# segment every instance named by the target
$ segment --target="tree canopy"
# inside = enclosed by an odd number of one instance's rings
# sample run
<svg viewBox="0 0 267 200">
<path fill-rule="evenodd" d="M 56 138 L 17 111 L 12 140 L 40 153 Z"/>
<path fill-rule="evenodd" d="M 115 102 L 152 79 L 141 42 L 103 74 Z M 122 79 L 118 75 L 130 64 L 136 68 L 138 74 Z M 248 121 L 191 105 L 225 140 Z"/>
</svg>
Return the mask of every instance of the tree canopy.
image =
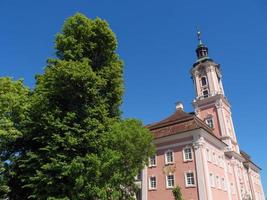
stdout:
<svg viewBox="0 0 267 200">
<path fill-rule="evenodd" d="M 117 44 L 116 37 L 109 27 L 107 22 L 98 18 L 92 20 L 79 13 L 66 20 L 61 32 L 56 37 L 55 45 L 57 58 L 49 59 L 43 75 L 36 75 L 36 86 L 32 92 L 25 87 L 21 81 L 14 81 L 8 78 L 0 79 L 0 108 L 1 121 L 0 128 L 1 154 L 0 179 L 5 187 L 0 191 L 10 199 L 58 199 L 101 199 L 105 200 L 130 199 L 136 190 L 135 177 L 143 167 L 153 151 L 152 137 L 148 130 L 144 128 L 140 121 L 132 119 L 122 120 L 120 106 L 122 102 L 123 88 L 123 63 L 116 52 Z M 5 90 L 1 87 L 1 84 L 7 84 L 9 88 Z"/>
</svg>

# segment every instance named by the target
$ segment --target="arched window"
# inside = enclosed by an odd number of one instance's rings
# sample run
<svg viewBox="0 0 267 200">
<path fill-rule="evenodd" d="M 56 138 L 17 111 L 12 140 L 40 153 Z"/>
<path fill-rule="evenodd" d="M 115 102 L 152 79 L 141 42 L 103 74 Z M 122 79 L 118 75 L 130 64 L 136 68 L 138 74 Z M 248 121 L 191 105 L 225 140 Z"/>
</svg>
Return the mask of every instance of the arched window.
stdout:
<svg viewBox="0 0 267 200">
<path fill-rule="evenodd" d="M 202 86 L 206 86 L 207 85 L 207 81 L 206 77 L 202 77 L 201 80 L 201 82 Z"/>
</svg>

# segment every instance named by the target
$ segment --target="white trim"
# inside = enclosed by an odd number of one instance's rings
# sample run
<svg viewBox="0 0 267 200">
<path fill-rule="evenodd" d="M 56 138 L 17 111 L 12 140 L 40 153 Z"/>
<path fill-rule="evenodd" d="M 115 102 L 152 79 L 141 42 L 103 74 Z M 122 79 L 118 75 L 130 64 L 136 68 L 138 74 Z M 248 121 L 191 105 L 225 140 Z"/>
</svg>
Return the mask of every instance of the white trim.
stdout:
<svg viewBox="0 0 267 200">
<path fill-rule="evenodd" d="M 183 149 L 183 160 L 184 162 L 188 162 L 193 161 L 193 151 L 191 146 L 185 146 Z M 191 158 L 186 159 L 186 152 L 185 151 L 186 149 L 190 149 L 189 155 L 190 154 L 191 154 Z"/>
<path fill-rule="evenodd" d="M 166 187 L 167 189 L 171 189 L 175 187 L 175 177 L 173 173 L 170 173 L 166 175 L 166 180 L 165 178 L 166 182 Z M 173 186 L 169 186 L 168 183 L 168 176 L 173 176 Z"/>
<path fill-rule="evenodd" d="M 195 172 L 190 170 L 185 172 L 184 171 L 185 187 L 189 188 L 187 187 L 196 187 L 196 181 Z M 193 178 L 194 184 L 188 184 L 188 182 L 187 179 L 188 181 L 187 177 L 188 179 L 187 174 L 191 173 L 193 174 Z"/>
<path fill-rule="evenodd" d="M 147 192 L 148 192 L 147 187 L 148 189 L 147 180 L 147 167 L 146 165 L 142 172 L 142 190 L 141 188 L 142 196 L 142 200 L 147 200 L 147 195 L 148 197 Z"/>
<path fill-rule="evenodd" d="M 219 175 L 216 175 L 215 181 L 216 183 L 216 188 L 221 189 L 221 179 Z"/>
<path fill-rule="evenodd" d="M 209 174 L 209 178 L 210 186 L 213 188 L 215 188 L 215 177 L 213 173 L 211 171 Z"/>
<path fill-rule="evenodd" d="M 158 147 L 157 146 L 157 150 L 161 150 L 174 148 L 175 147 L 182 146 L 190 144 L 192 144 L 192 141 L 185 141 L 187 142 L 173 143 L 175 144 L 166 145 Z"/>
<path fill-rule="evenodd" d="M 152 155 L 149 159 L 149 163 L 148 167 L 150 168 L 158 166 L 157 165 L 157 155 L 156 154 Z M 151 158 L 154 157 L 155 157 L 155 164 L 151 164 Z"/>
<path fill-rule="evenodd" d="M 170 149 L 169 148 L 167 151 L 166 150 L 164 156 L 165 154 L 165 165 L 174 164 L 174 151 Z M 172 153 L 171 156 L 172 154 L 171 158 L 172 156 L 172 161 L 168 161 L 167 153 L 169 153 L 170 151 Z"/>
<path fill-rule="evenodd" d="M 151 190 L 157 190 L 157 177 L 154 175 L 153 175 L 149 177 L 149 185 L 148 189 Z M 151 178 L 155 178 L 155 187 L 150 187 L 152 186 L 151 182 Z"/>
</svg>

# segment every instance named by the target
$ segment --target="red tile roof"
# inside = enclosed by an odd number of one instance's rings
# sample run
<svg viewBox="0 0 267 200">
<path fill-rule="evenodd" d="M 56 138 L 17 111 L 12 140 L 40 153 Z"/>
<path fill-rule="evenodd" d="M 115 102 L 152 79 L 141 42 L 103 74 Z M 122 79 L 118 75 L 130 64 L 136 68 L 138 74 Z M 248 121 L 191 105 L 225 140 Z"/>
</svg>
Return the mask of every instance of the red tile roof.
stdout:
<svg viewBox="0 0 267 200">
<path fill-rule="evenodd" d="M 192 130 L 202 128 L 204 129 L 215 136 L 212 129 L 208 126 L 200 119 L 194 114 L 192 113 L 187 113 L 180 109 L 181 110 L 176 110 L 176 112 L 170 116 L 165 119 L 155 123 L 147 125 L 146 127 L 153 133 L 155 139 L 168 136 Z"/>
</svg>

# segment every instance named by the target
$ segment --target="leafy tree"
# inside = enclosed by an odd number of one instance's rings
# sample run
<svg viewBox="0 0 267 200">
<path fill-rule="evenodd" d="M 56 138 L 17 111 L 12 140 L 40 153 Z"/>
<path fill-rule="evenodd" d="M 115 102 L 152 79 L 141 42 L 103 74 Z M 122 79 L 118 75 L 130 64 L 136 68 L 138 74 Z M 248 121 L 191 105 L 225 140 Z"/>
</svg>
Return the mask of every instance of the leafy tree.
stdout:
<svg viewBox="0 0 267 200">
<path fill-rule="evenodd" d="M 131 119 L 122 121 L 119 107 L 122 103 L 123 87 L 123 64 L 116 52 L 117 44 L 115 36 L 106 22 L 98 18 L 94 20 L 89 19 L 81 14 L 77 14 L 66 21 L 61 32 L 56 36 L 56 51 L 57 59 L 49 59 L 44 74 L 36 77 L 37 82 L 34 90 L 27 101 L 27 111 L 21 121 L 18 121 L 20 131 L 8 145 L 12 144 L 15 157 L 9 164 L 8 186 L 10 186 L 9 199 L 48 199 L 52 200 L 85 199 L 130 199 L 136 189 L 134 178 L 144 165 L 153 151 L 151 134 L 142 125 L 139 121 Z"/>
<path fill-rule="evenodd" d="M 175 200 L 183 200 L 183 199 L 180 187 L 178 186 L 176 186 L 172 191 L 173 195 Z"/>
<path fill-rule="evenodd" d="M 9 193 L 8 180 L 9 173 L 10 171 L 8 163 L 12 163 L 17 158 L 14 143 L 16 139 L 22 136 L 22 124 L 26 117 L 26 113 L 28 105 L 29 89 L 24 86 L 22 80 L 14 81 L 10 77 L 0 78 L 0 198 L 2 199 L 6 198 L 8 191 Z"/>
</svg>

